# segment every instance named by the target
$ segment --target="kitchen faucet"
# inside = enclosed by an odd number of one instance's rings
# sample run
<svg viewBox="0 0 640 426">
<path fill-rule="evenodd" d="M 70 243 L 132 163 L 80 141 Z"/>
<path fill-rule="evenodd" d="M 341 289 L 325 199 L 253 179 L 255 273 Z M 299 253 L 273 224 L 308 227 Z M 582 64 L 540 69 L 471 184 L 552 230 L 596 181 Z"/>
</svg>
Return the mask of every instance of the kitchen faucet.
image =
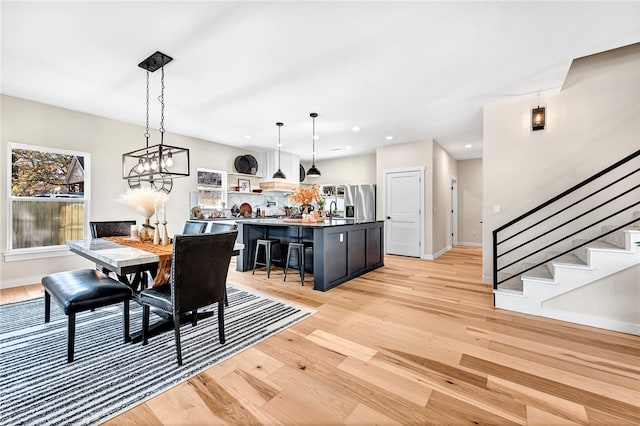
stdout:
<svg viewBox="0 0 640 426">
<path fill-rule="evenodd" d="M 335 211 L 331 208 L 334 207 L 337 211 L 337 204 L 335 200 L 333 201 L 331 201 L 329 207 L 329 218 L 331 223 L 333 217 L 333 213 L 331 212 Z"/>
</svg>

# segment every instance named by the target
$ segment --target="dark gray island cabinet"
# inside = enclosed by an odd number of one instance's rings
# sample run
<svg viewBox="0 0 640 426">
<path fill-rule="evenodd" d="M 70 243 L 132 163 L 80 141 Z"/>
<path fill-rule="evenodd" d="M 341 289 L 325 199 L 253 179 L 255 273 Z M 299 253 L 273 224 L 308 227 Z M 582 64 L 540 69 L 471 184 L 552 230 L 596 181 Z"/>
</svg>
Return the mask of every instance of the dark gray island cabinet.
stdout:
<svg viewBox="0 0 640 426">
<path fill-rule="evenodd" d="M 326 291 L 358 276 L 384 265 L 383 221 L 357 222 L 352 220 L 338 219 L 317 223 L 291 223 L 278 219 L 258 219 L 238 221 L 238 242 L 244 243 L 244 247 L 237 259 L 237 271 L 249 271 L 253 269 L 256 241 L 261 238 L 275 238 L 280 240 L 282 253 L 275 253 L 274 257 L 286 260 L 287 246 L 289 242 L 313 241 L 313 250 L 308 250 L 305 263 L 313 273 L 315 290 Z"/>
</svg>

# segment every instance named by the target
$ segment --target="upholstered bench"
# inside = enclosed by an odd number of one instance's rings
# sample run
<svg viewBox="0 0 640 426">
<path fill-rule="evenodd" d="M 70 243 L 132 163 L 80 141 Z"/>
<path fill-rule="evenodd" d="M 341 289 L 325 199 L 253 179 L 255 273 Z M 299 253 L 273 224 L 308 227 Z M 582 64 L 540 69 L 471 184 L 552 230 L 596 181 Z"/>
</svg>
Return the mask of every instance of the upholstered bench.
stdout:
<svg viewBox="0 0 640 426">
<path fill-rule="evenodd" d="M 124 342 L 130 341 L 129 330 L 129 300 L 132 295 L 132 290 L 124 284 L 111 278 L 103 273 L 93 269 L 82 269 L 57 273 L 43 277 L 42 282 L 45 292 L 45 323 L 50 321 L 50 302 L 52 297 L 68 317 L 68 331 L 67 362 L 72 362 L 74 358 L 75 317 L 76 313 L 122 302 L 124 314 Z"/>
</svg>

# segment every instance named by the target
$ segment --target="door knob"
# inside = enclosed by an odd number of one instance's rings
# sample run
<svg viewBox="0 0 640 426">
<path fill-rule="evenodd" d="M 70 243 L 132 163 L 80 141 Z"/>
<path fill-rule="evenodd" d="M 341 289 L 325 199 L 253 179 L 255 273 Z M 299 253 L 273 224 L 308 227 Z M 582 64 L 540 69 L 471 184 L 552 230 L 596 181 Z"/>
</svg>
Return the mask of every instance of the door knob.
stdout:
<svg viewBox="0 0 640 426">
<path fill-rule="evenodd" d="M 389 216 L 387 216 L 387 219 L 389 220 L 392 218 Z"/>
</svg>

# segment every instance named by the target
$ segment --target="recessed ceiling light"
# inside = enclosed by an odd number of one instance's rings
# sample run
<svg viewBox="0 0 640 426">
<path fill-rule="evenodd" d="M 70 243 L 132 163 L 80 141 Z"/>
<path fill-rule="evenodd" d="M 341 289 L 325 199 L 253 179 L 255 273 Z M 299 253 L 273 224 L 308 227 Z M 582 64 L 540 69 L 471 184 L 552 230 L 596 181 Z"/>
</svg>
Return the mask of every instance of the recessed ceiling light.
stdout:
<svg viewBox="0 0 640 426">
<path fill-rule="evenodd" d="M 347 150 L 351 150 L 351 146 L 346 146 L 345 149 Z"/>
<path fill-rule="evenodd" d="M 386 135 L 386 140 L 392 140 L 393 138 L 393 136 L 389 135 L 387 137 Z"/>
<path fill-rule="evenodd" d="M 318 135 L 314 135 L 313 138 L 315 140 L 319 140 L 320 137 Z"/>
<path fill-rule="evenodd" d="M 279 143 L 278 142 L 277 147 L 282 147 L 282 145 L 283 144 Z"/>
<path fill-rule="evenodd" d="M 245 135 L 245 137 L 244 135 L 245 139 L 251 139 L 251 135 Z"/>
<path fill-rule="evenodd" d="M 472 148 L 472 144 L 467 144 L 466 143 L 465 148 L 469 149 Z"/>
<path fill-rule="evenodd" d="M 356 133 L 360 131 L 360 127 L 358 126 L 353 126 L 351 130 L 354 132 L 356 132 Z"/>
<path fill-rule="evenodd" d="M 330 150 L 334 152 L 341 151 L 341 148 L 337 147 L 339 148 L 333 148 Z"/>
</svg>

